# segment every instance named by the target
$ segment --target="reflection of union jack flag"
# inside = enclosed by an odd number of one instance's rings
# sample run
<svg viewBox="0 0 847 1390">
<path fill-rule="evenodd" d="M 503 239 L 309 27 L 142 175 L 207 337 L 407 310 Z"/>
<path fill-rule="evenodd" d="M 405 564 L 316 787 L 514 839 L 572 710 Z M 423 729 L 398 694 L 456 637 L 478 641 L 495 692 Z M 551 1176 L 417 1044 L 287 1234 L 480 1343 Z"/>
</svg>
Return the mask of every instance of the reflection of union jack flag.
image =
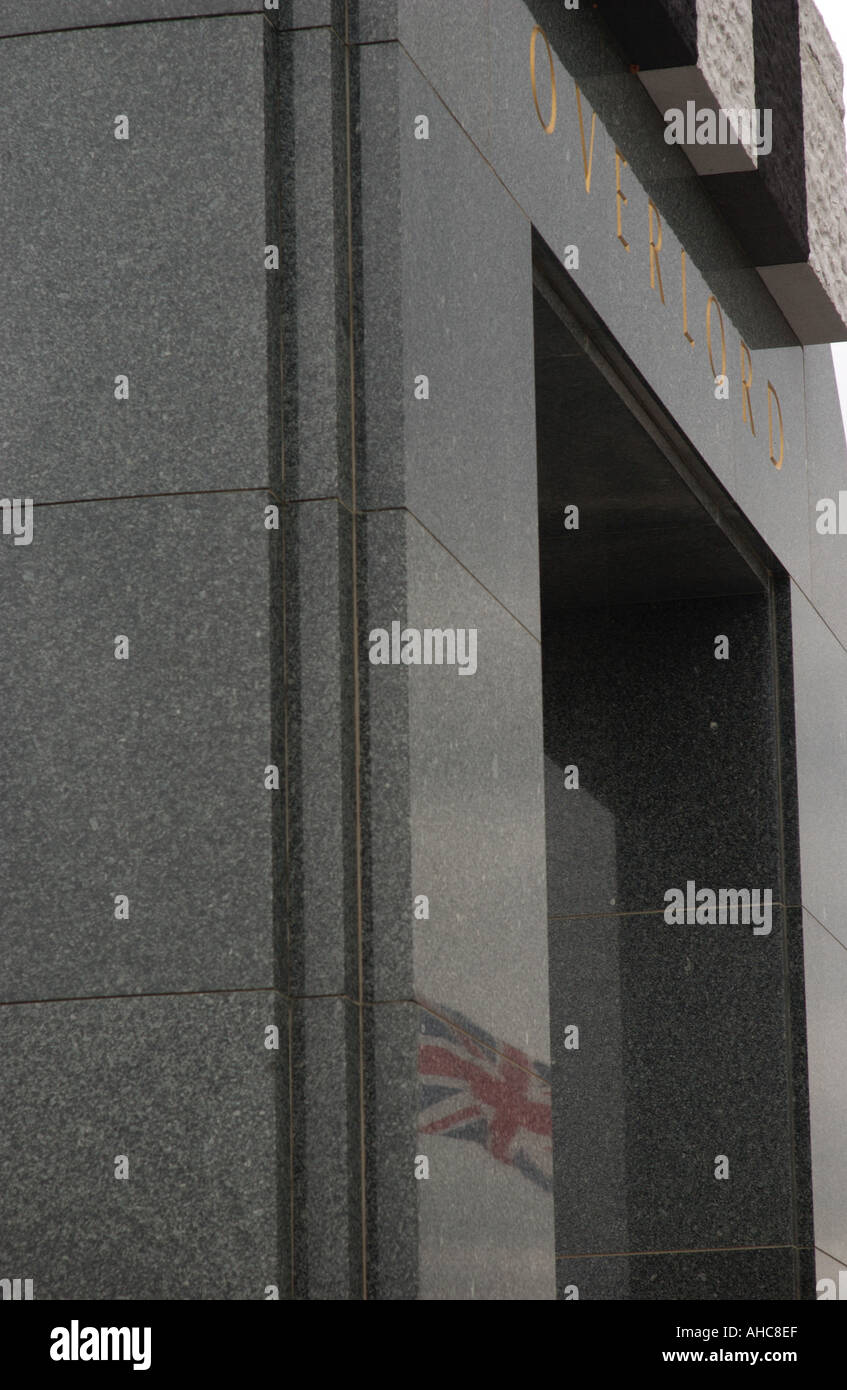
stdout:
<svg viewBox="0 0 847 1390">
<path fill-rule="evenodd" d="M 422 1030 L 419 1041 L 418 1063 L 421 1082 L 419 1133 L 436 1134 L 480 1144 L 492 1158 L 511 1166 L 542 1189 L 552 1191 L 552 1144 L 550 1068 L 473 1027 L 458 1014 L 450 1014 L 451 1024 L 445 1018 L 422 1012 Z"/>
</svg>

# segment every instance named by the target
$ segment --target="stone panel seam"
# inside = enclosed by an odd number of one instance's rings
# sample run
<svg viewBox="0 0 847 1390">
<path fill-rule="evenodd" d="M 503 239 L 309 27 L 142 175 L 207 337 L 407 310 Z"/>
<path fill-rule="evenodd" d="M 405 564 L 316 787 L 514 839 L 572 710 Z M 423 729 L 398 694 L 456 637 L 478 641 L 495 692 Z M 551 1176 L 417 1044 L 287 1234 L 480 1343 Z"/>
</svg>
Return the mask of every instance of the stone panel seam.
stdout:
<svg viewBox="0 0 847 1390">
<path fill-rule="evenodd" d="M 842 941 L 824 924 L 817 917 L 805 904 L 801 904 L 802 910 L 839 946 L 847 952 L 847 945 Z"/>
<path fill-rule="evenodd" d="M 407 506 L 386 506 L 366 509 L 357 513 L 360 517 L 391 512 L 402 512 L 409 516 L 473 581 L 481 589 L 497 604 L 500 609 L 517 623 L 532 639 L 540 647 L 541 639 L 500 599 L 491 590 L 419 517 Z"/>
<path fill-rule="evenodd" d="M 552 1082 L 528 1066 L 523 1066 L 494 1044 L 482 1041 L 480 1037 L 459 1025 L 446 1015 L 439 1013 L 436 1008 L 413 997 L 401 997 L 390 999 L 360 1001 L 343 992 L 329 995 L 300 995 L 294 994 L 287 997 L 292 1007 L 299 1002 L 345 1002 L 359 1009 L 410 1006 L 448 1024 L 450 1028 L 468 1038 L 494 1055 L 501 1056 L 518 1070 L 525 1072 L 540 1082 L 548 1091 L 552 1086 Z"/>
<path fill-rule="evenodd" d="M 557 921 L 590 920 L 601 918 L 606 919 L 647 916 L 663 916 L 665 909 L 661 908 L 647 908 L 615 913 L 601 911 L 591 912 L 548 914 L 548 922 L 552 923 Z M 772 907 L 788 911 L 801 909 L 803 905 L 799 903 L 787 903 L 782 901 L 772 900 Z"/>
<path fill-rule="evenodd" d="M 498 606 L 504 613 L 512 619 L 540 646 L 540 636 L 536 635 L 442 540 L 408 507 L 403 505 L 355 509 L 343 498 L 337 495 L 331 495 L 297 499 L 280 500 L 272 489 L 267 488 L 258 490 L 267 492 L 272 496 L 285 508 L 313 503 L 335 502 L 354 518 L 363 518 L 373 515 L 392 512 L 405 513 L 427 534 L 438 544 L 441 548 Z"/>
<path fill-rule="evenodd" d="M 794 979 L 789 952 L 789 925 L 787 920 L 781 941 L 783 985 L 783 1014 L 785 1034 L 785 1057 L 788 1075 L 787 1099 L 789 1127 L 789 1164 L 791 1191 L 791 1220 L 795 1246 L 799 1233 L 801 1198 L 798 1170 L 798 1148 L 801 1143 L 808 1158 L 809 1143 L 808 1100 L 808 1071 L 806 1059 L 806 1037 L 796 1038 L 793 1026 L 794 991 L 800 989 L 805 1004 L 804 984 Z M 786 623 L 790 629 L 790 610 L 778 612 L 775 586 L 772 578 L 768 587 L 768 629 L 771 663 L 771 685 L 774 701 L 772 725 L 775 744 L 778 856 L 781 897 L 786 897 L 786 833 L 792 831 L 797 840 L 799 825 L 785 826 L 786 813 L 796 820 L 798 814 L 796 797 L 787 797 L 785 788 L 786 778 L 796 780 L 796 769 L 786 764 L 793 751 L 784 747 L 783 720 L 794 716 L 793 688 L 785 689 L 779 649 L 780 622 Z M 796 1294 L 801 1293 L 801 1274 L 798 1262 L 795 1258 L 794 1277 Z M 785 679 L 793 681 L 793 665 L 788 659 Z M 783 701 L 786 695 L 791 707 L 783 708 Z M 811 1190 L 803 1194 L 811 1200 Z M 806 1121 L 803 1125 L 804 1102 Z M 805 1063 L 806 1075 L 801 1074 Z"/>
<path fill-rule="evenodd" d="M 522 1065 L 496 1045 L 483 1041 L 481 1037 L 460 1026 L 451 1018 L 424 1002 L 413 997 L 363 1001 L 362 1008 L 378 1008 L 404 1006 L 411 1006 L 446 1024 L 452 1029 L 493 1055 L 502 1057 L 512 1066 L 539 1081 L 546 1090 L 552 1090 L 552 1081 L 530 1067 Z"/>
<path fill-rule="evenodd" d="M 263 19 L 274 33 L 291 32 L 300 32 L 292 27 L 283 30 L 273 22 L 270 12 L 258 9 L 249 9 L 193 15 L 148 16 L 147 18 L 105 20 L 101 22 L 60 26 L 44 29 L 24 30 L 11 34 L 0 35 L 0 43 L 25 37 L 36 38 L 64 33 L 82 33 L 94 30 L 103 30 L 121 28 L 135 28 L 146 25 L 194 22 L 245 17 Z M 332 26 L 303 26 L 313 28 L 327 28 Z"/>
<path fill-rule="evenodd" d="M 845 1264 L 845 1259 L 832 1253 L 819 1245 L 815 1245 L 814 1249 L 828 1258 L 839 1264 Z"/>
<path fill-rule="evenodd" d="M 346 173 L 346 244 L 350 437 L 350 483 L 352 510 L 355 517 L 357 507 L 357 431 L 356 320 L 353 175 L 353 122 L 351 80 L 350 1 L 345 0 L 344 104 Z M 359 656 L 358 529 L 354 524 L 351 529 L 351 596 L 353 707 L 356 901 L 357 929 L 356 949 L 358 1002 L 360 1007 L 364 992 L 364 917 L 362 813 L 363 809 L 361 725 L 361 700 Z M 361 1258 L 362 1300 L 368 1301 L 368 1262 L 365 1037 L 363 1014 L 359 1006 L 358 1017 L 359 1143 L 360 1177 L 359 1187 L 360 1215 L 359 1231 Z"/>
<path fill-rule="evenodd" d="M 532 222 L 532 218 L 505 182 L 503 178 L 448 104 L 435 87 L 430 79 L 399 39 L 384 39 L 351 44 L 350 46 L 358 48 L 383 47 L 393 44 L 400 50 L 427 84 L 434 96 L 441 104 L 506 193 L 528 221 Z"/>
<path fill-rule="evenodd" d="M 33 507 L 57 507 L 112 502 L 122 502 L 134 500 L 155 500 L 160 498 L 181 497 L 233 496 L 243 494 L 264 493 L 275 497 L 278 495 L 266 484 L 250 487 L 228 488 L 158 492 L 135 494 L 123 494 L 76 498 L 58 499 L 41 502 L 33 501 Z"/>
<path fill-rule="evenodd" d="M 258 986 L 202 988 L 191 990 L 180 990 L 140 992 L 129 994 L 62 996 L 16 1000 L 0 1000 L 0 1008 L 12 1008 L 20 1006 L 61 1004 L 83 1002 L 110 1002 L 143 1000 L 161 998 L 190 998 L 226 995 L 257 994 L 265 993 L 275 995 L 283 1002 L 291 998 L 274 986 Z"/>
<path fill-rule="evenodd" d="M 727 1254 L 766 1250 L 812 1250 L 812 1246 L 797 1246 L 789 1244 L 732 1246 L 730 1247 L 711 1247 L 677 1248 L 654 1250 L 615 1251 L 603 1252 L 559 1253 L 554 1257 L 558 1260 L 626 1258 L 648 1256 L 660 1256 L 686 1254 L 715 1253 Z"/>
</svg>

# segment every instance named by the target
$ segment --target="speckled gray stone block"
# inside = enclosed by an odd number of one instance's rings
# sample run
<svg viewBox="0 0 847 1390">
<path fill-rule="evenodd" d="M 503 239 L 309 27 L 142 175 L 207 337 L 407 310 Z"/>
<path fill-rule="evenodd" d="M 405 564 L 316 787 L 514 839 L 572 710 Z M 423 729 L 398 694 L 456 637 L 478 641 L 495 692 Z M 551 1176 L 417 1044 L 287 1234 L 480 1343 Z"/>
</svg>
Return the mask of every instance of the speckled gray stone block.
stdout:
<svg viewBox="0 0 847 1390">
<path fill-rule="evenodd" d="M 359 1075 L 359 1009 L 350 999 L 298 999 L 292 1002 L 292 1146 L 294 1298 L 316 1300 L 361 1298 L 363 1283 L 362 1220 L 362 1166 Z"/>
<path fill-rule="evenodd" d="M 331 0 L 270 0 L 277 8 L 267 8 L 264 0 L 0 0 L 0 37 L 95 26 L 108 26 L 160 20 L 242 14 L 261 14 L 273 25 L 280 25 L 294 18 L 299 11 L 306 15 L 323 15 L 329 6 Z"/>
<path fill-rule="evenodd" d="M 483 152 L 487 154 L 490 134 L 489 79 L 489 0 L 462 0 L 461 5 L 452 0 L 358 0 L 350 7 L 350 36 L 353 43 L 382 43 L 390 39 L 398 40 L 442 101 Z"/>
<path fill-rule="evenodd" d="M 419 1153 L 417 1132 L 420 1106 L 417 1054 L 420 1029 L 419 1010 L 409 1003 L 387 1006 L 368 1007 L 363 1013 L 366 1147 L 365 1160 L 369 1299 L 407 1301 L 419 1298 L 420 1234 L 414 1160 Z"/>
<path fill-rule="evenodd" d="M 538 635 L 536 478 L 532 366 L 531 227 L 483 159 L 401 49 L 390 43 L 358 49 L 357 110 L 360 129 L 356 159 L 359 463 L 359 507 L 405 506 L 527 627 Z M 418 114 L 429 120 L 429 139 L 414 137 Z"/>
<path fill-rule="evenodd" d="M 794 1244 L 793 1154 L 783 958 L 786 926 L 783 912 L 774 911 L 770 936 L 754 936 L 751 925 L 668 925 L 660 913 L 552 922 L 550 935 L 557 1253 L 561 1255 Z M 729 1158 L 729 1178 L 714 1177 L 718 1154 Z M 579 1026 L 579 1049 L 566 1045 L 568 1025 Z"/>
<path fill-rule="evenodd" d="M 771 1249 L 667 1252 L 659 1255 L 557 1260 L 558 1298 L 564 1301 L 577 1301 L 573 1290 L 578 1290 L 578 1301 L 780 1301 L 812 1296 L 807 1279 L 802 1284 L 797 1277 L 803 1253 L 785 1248 Z"/>
<path fill-rule="evenodd" d="M 0 43 L 0 83 L 4 92 L 3 205 L 0 220 L 4 314 L 0 332 L 0 412 L 3 418 L 4 485 L 12 494 L 33 496 L 37 501 L 267 485 L 280 469 L 269 420 L 268 326 L 267 213 L 265 45 L 271 32 L 263 19 L 257 15 L 56 33 Z M 129 118 L 129 140 L 114 139 L 114 118 L 121 113 Z M 116 376 L 129 377 L 129 399 L 115 399 Z"/>
<path fill-rule="evenodd" d="M 360 672 L 367 742 L 363 748 L 366 945 L 369 997 L 380 1001 L 414 997 L 461 1012 L 481 1028 L 536 1056 L 547 1059 L 547 990 L 540 650 L 535 638 L 487 593 L 452 556 L 403 511 L 385 511 L 363 518 L 361 530 Z M 477 670 L 462 676 L 457 665 L 378 665 L 370 662 L 370 634 L 399 620 L 402 627 L 476 630 Z M 415 914 L 415 899 L 428 898 L 428 917 Z"/>
<path fill-rule="evenodd" d="M 342 39 L 325 28 L 280 36 L 280 115 L 277 147 L 270 156 L 279 165 L 283 191 L 280 209 L 282 232 L 283 394 L 285 446 L 285 496 L 293 500 L 338 495 L 349 504 L 352 498 L 351 459 L 350 340 L 346 58 Z"/>
<path fill-rule="evenodd" d="M 815 1240 L 822 1250 L 847 1263 L 847 1215 L 845 1211 L 844 1194 L 847 1177 L 843 1138 L 847 1117 L 847 1103 L 843 1083 L 844 1070 L 847 1065 L 847 1027 L 845 1023 L 844 999 L 847 992 L 847 953 L 843 944 L 808 913 L 804 913 L 804 927 L 809 1047 L 809 1064 Z"/>
<path fill-rule="evenodd" d="M 331 500 L 288 507 L 285 518 L 286 612 L 286 687 L 288 858 L 288 905 L 290 956 L 289 992 L 298 995 L 358 994 L 357 938 L 355 717 L 352 656 L 352 517 L 346 508 Z"/>
<path fill-rule="evenodd" d="M 281 572 L 276 533 L 265 530 L 266 492 L 37 507 L 31 546 L 0 548 L 0 627 L 3 642 L 2 839 L 13 873 L 3 895 L 0 995 L 4 1000 L 270 986 L 285 965 L 279 949 L 283 790 L 265 789 L 265 767 L 275 762 L 282 770 L 280 633 L 273 597 Z M 115 637 L 129 638 L 129 660 L 115 659 Z M 129 919 L 116 918 L 116 895 L 129 897 Z"/>
<path fill-rule="evenodd" d="M 282 28 L 301 28 L 321 26 L 334 26 L 341 37 L 345 35 L 347 0 L 280 0 L 280 14 L 279 23 Z"/>
<path fill-rule="evenodd" d="M 288 1203 L 282 1180 L 287 1160 L 287 1030 L 274 992 L 17 1005 L 0 1008 L 1 1097 L 4 1120 L 0 1142 L 0 1267 L 34 1280 L 35 1300 L 265 1300 L 272 1285 L 286 1296 Z M 279 1050 L 265 1047 L 269 1026 L 279 1027 Z M 117 1156 L 128 1158 L 128 1179 L 115 1178 Z"/>
<path fill-rule="evenodd" d="M 767 600 L 762 596 L 742 596 L 573 612 L 551 633 L 544 654 L 549 899 L 551 915 L 663 910 L 666 890 L 694 879 L 698 886 L 769 886 L 779 901 L 780 873 L 777 826 L 776 736 Z M 715 639 L 722 634 L 729 639 L 729 660 L 715 659 Z M 567 788 L 566 768 L 579 768 L 579 789 Z"/>
<path fill-rule="evenodd" d="M 847 947 L 847 869 L 845 865 L 843 828 L 847 821 L 847 729 L 844 716 L 847 705 L 847 652 L 803 594 L 792 584 L 791 597 L 795 683 L 800 841 L 803 905 L 839 940 Z"/>
<path fill-rule="evenodd" d="M 831 348 L 827 345 L 804 348 L 805 389 L 805 413 L 808 444 L 808 501 L 807 522 L 811 553 L 811 589 L 807 591 L 818 611 L 843 645 L 847 645 L 847 535 L 823 533 L 817 529 L 825 524 L 825 515 L 818 505 L 827 501 L 838 507 L 840 494 L 847 489 L 847 446 Z"/>
<path fill-rule="evenodd" d="M 550 1019 L 552 1066 L 554 1177 L 557 1252 L 575 1254 L 629 1249 L 627 1210 L 629 1192 L 627 1146 L 626 1069 L 627 1030 L 622 993 L 622 961 L 626 918 L 584 918 L 550 922 Z"/>
</svg>

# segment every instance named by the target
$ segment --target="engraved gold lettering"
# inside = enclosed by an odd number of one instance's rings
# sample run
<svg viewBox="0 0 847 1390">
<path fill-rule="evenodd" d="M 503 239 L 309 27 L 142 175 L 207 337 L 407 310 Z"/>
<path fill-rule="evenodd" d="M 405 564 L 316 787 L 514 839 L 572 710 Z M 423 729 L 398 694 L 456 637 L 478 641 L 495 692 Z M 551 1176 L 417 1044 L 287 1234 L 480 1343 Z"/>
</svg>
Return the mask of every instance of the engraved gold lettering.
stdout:
<svg viewBox="0 0 847 1390">
<path fill-rule="evenodd" d="M 783 418 L 778 394 L 769 380 L 767 384 L 768 402 L 769 444 L 771 461 L 777 469 L 781 469 L 784 457 L 784 435 Z M 772 398 L 776 402 L 779 430 L 779 458 L 775 456 L 774 449 Z"/>
<path fill-rule="evenodd" d="M 719 303 L 711 294 L 707 302 L 706 317 L 706 324 L 709 360 L 713 379 L 720 374 L 716 373 L 712 350 L 711 313 L 712 305 L 717 309 L 720 327 L 722 362 L 720 375 L 726 377 L 727 354 L 726 347 L 725 329 L 722 312 Z"/>
<path fill-rule="evenodd" d="M 547 134 L 552 134 L 555 129 L 557 117 L 557 90 L 553 55 L 548 39 L 542 28 L 537 25 L 533 28 L 531 39 L 530 52 L 531 82 L 535 108 L 540 122 Z M 536 78 L 536 47 L 539 34 L 543 40 L 547 53 L 549 65 L 551 88 L 551 112 L 549 120 L 545 122 L 539 103 Z"/>
<path fill-rule="evenodd" d="M 650 266 L 650 277 L 651 289 L 655 289 L 657 280 L 662 303 L 665 303 L 659 255 L 662 246 L 663 236 L 663 229 L 660 215 L 653 202 L 648 200 L 649 224 Z M 654 215 L 658 234 L 658 242 L 654 238 Z"/>
<path fill-rule="evenodd" d="M 627 252 L 630 252 L 630 245 L 623 236 L 622 229 L 622 205 L 627 204 L 628 200 L 621 187 L 621 173 L 622 167 L 628 167 L 627 161 L 616 147 L 615 153 L 616 175 L 616 199 L 617 221 L 617 236 Z"/>
<path fill-rule="evenodd" d="M 590 143 L 588 154 L 586 150 L 586 144 L 584 124 L 580 90 L 579 85 L 575 83 L 583 162 L 584 167 L 586 192 L 590 194 L 596 123 L 597 118 L 596 112 L 592 112 Z"/>
<path fill-rule="evenodd" d="M 695 341 L 689 331 L 688 324 L 687 291 L 687 257 L 684 248 L 681 253 L 682 287 L 683 321 L 683 331 L 686 339 L 693 348 Z"/>
<path fill-rule="evenodd" d="M 745 342 L 741 339 L 740 350 L 743 420 L 747 422 L 747 414 L 749 406 L 749 420 L 752 433 L 754 437 L 756 433 L 753 416 L 752 403 L 750 399 L 750 390 L 753 380 L 753 368 L 750 352 Z"/>
</svg>

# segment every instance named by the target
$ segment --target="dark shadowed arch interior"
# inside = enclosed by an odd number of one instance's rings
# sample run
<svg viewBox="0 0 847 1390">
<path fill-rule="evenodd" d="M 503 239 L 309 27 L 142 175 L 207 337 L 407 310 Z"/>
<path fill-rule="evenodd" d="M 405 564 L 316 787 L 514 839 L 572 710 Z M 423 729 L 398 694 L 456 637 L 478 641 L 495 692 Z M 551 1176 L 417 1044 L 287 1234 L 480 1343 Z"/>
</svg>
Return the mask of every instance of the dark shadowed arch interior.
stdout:
<svg viewBox="0 0 847 1390">
<path fill-rule="evenodd" d="M 775 1297 L 795 1298 L 799 1278 L 791 1249 L 798 1195 L 796 1098 L 805 1086 L 802 1030 L 791 1023 L 791 978 L 799 946 L 790 653 L 782 576 L 764 547 L 629 367 L 602 326 L 590 322 L 576 291 L 537 241 L 535 279 L 535 330 L 555 1159 L 556 1231 L 560 1296 L 604 1298 L 744 1297 L 745 1280 L 763 1280 Z M 754 923 L 671 925 L 664 919 L 665 892 L 705 888 L 771 889 L 770 931 Z M 731 1180 L 715 1178 L 717 1156 L 728 1155 Z M 713 1270 L 714 1291 L 702 1288 L 703 1268 Z M 712 1251 L 695 1269 L 687 1251 Z"/>
</svg>

